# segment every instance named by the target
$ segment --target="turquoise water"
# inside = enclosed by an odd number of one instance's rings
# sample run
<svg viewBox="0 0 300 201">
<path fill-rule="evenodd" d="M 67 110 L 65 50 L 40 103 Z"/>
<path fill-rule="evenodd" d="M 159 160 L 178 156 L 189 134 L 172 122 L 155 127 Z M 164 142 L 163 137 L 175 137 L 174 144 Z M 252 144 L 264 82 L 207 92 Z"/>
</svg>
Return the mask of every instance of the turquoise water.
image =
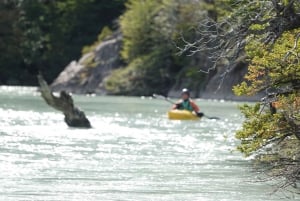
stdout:
<svg viewBox="0 0 300 201">
<path fill-rule="evenodd" d="M 221 120 L 181 121 L 169 121 L 166 117 L 166 111 L 170 108 L 169 104 L 161 100 L 155 100 L 150 98 L 74 96 L 75 103 L 83 109 L 93 125 L 93 129 L 73 129 L 66 126 L 60 113 L 47 106 L 40 97 L 35 88 L 1 87 L 0 93 L 0 200 L 99 200 L 192 200 L 214 201 L 263 200 L 282 200 L 283 195 L 276 195 L 270 196 L 272 189 L 267 183 L 257 182 L 259 174 L 253 172 L 251 161 L 242 157 L 235 149 L 237 142 L 234 138 L 234 133 L 241 125 L 242 117 L 237 108 L 237 103 L 227 102 L 196 100 L 203 112 L 208 115 L 221 117 Z"/>
</svg>

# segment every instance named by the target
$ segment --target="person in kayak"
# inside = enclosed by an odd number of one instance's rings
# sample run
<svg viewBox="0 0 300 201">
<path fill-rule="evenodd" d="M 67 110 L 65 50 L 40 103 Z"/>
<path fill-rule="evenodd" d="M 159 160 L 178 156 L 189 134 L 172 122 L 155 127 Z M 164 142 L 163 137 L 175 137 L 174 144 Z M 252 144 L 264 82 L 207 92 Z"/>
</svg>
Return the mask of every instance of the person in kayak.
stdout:
<svg viewBox="0 0 300 201">
<path fill-rule="evenodd" d="M 183 90 L 182 88 L 181 99 L 175 104 L 174 104 L 172 109 L 185 110 L 191 111 L 196 113 L 198 117 L 202 117 L 203 115 L 203 113 L 200 113 L 200 110 L 196 103 L 190 98 L 190 93 L 188 89 L 184 88 Z"/>
</svg>

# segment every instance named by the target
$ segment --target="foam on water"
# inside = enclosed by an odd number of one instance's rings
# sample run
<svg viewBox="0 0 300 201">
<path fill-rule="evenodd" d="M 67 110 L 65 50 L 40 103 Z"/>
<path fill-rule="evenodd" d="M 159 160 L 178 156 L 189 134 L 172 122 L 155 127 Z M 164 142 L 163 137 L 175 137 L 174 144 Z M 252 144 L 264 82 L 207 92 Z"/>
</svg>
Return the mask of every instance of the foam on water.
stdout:
<svg viewBox="0 0 300 201">
<path fill-rule="evenodd" d="M 220 116 L 221 120 L 209 120 L 204 118 L 200 121 L 168 121 L 165 114 L 170 105 L 162 101 L 143 98 L 76 96 L 74 101 L 83 108 L 93 125 L 93 129 L 73 129 L 66 126 L 60 113 L 49 108 L 37 94 L 36 89 L 0 87 L 0 200 L 148 200 L 222 200 L 227 201 L 242 200 L 276 200 L 280 198 L 268 196 L 271 190 L 267 184 L 252 182 L 256 175 L 251 170 L 251 162 L 241 156 L 235 149 L 237 142 L 234 138 L 234 133 L 241 125 L 241 116 L 236 108 L 236 103 L 209 101 L 200 100 L 199 104 L 205 113 L 212 116 Z"/>
</svg>

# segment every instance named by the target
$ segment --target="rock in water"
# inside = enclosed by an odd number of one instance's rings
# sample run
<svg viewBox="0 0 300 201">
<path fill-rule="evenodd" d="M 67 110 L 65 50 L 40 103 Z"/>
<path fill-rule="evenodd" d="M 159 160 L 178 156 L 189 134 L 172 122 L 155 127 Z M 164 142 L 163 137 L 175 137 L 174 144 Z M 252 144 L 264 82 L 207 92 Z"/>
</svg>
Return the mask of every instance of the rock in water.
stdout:
<svg viewBox="0 0 300 201">
<path fill-rule="evenodd" d="M 93 93 L 102 94 L 107 94 L 103 84 L 104 79 L 115 69 L 122 67 L 122 63 L 120 53 L 122 42 L 122 36 L 120 32 L 116 31 L 112 36 L 103 41 L 96 46 L 89 52 L 85 54 L 77 61 L 72 61 L 60 74 L 54 81 L 51 85 L 52 91 L 60 91 L 64 90 L 68 92 L 79 94 L 89 94 Z"/>
<path fill-rule="evenodd" d="M 83 111 L 82 111 L 76 107 L 75 106 L 72 98 L 67 92 L 63 91 L 61 91 L 59 96 L 54 96 L 50 89 L 48 85 L 41 75 L 38 75 L 38 81 L 40 85 L 40 87 L 41 95 L 47 104 L 55 109 L 60 111 L 64 113 L 65 118 L 64 119 L 67 125 L 71 127 L 84 128 L 91 128 L 91 125 L 89 121 L 86 117 Z"/>
</svg>

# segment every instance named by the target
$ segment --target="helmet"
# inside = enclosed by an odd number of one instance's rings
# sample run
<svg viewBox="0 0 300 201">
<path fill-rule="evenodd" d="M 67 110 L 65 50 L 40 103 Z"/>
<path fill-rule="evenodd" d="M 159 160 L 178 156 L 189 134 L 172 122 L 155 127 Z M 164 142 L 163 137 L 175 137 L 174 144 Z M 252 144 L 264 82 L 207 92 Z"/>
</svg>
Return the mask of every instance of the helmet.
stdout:
<svg viewBox="0 0 300 201">
<path fill-rule="evenodd" d="M 181 95 L 182 94 L 188 94 L 186 95 L 190 96 L 190 93 L 188 89 L 186 88 L 182 89 Z"/>
</svg>

